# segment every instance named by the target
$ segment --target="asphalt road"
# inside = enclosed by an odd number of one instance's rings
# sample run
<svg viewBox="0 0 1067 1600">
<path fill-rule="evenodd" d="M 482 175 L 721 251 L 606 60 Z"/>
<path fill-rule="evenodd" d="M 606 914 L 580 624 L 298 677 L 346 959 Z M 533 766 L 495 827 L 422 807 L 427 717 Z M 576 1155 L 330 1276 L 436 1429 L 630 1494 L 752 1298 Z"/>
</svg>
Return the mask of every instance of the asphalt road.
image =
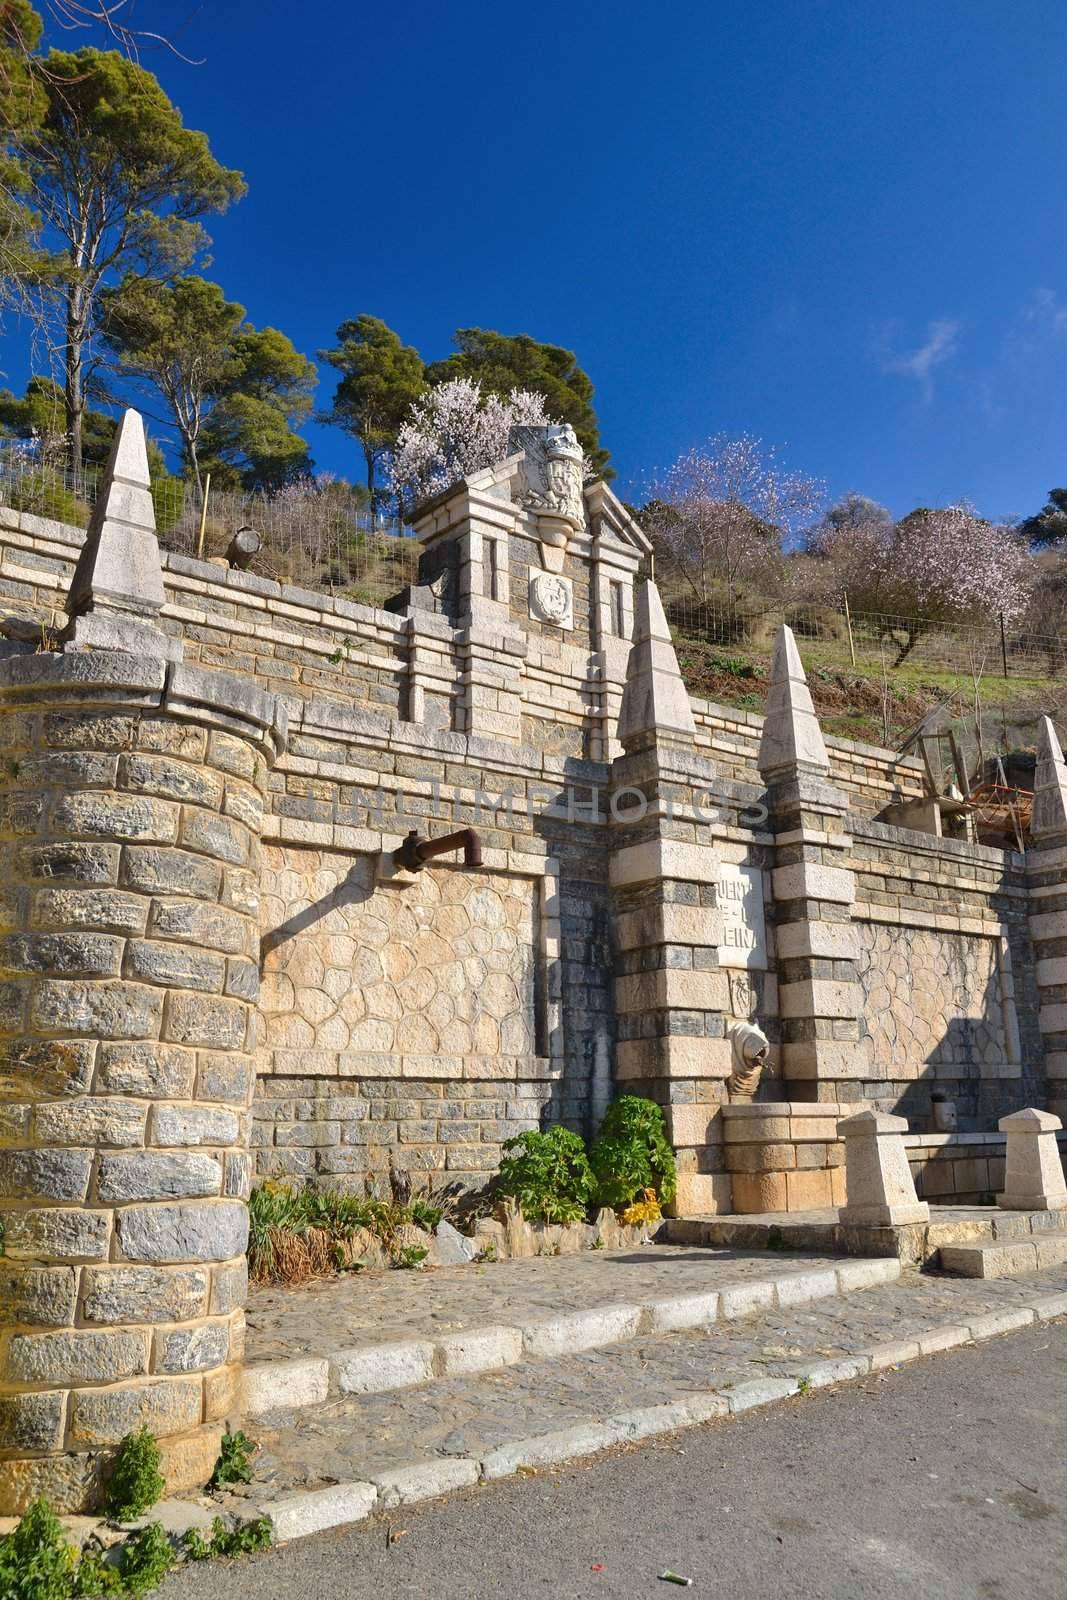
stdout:
<svg viewBox="0 0 1067 1600">
<path fill-rule="evenodd" d="M 554 1600 L 661 1600 L 680 1591 L 656 1578 L 665 1567 L 694 1578 L 689 1594 L 735 1600 L 875 1600 L 1063 1600 L 1067 1595 L 1067 1321 L 938 1355 L 895 1372 L 600 1457 L 593 1462 L 500 1483 L 301 1541 L 260 1557 L 187 1569 L 167 1581 L 162 1600 L 403 1600 L 513 1600 L 549 1596 Z"/>
</svg>

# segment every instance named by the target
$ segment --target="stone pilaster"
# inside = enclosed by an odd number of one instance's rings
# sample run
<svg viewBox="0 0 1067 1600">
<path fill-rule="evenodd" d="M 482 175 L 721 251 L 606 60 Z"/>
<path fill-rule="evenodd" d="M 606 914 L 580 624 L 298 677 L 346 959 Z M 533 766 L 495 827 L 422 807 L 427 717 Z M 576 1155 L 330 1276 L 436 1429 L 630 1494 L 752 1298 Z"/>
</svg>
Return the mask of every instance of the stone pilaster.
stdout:
<svg viewBox="0 0 1067 1600">
<path fill-rule="evenodd" d="M 1040 1000 L 1038 1019 L 1043 1044 L 1049 1110 L 1062 1118 L 1067 1112 L 1067 765 L 1051 718 L 1042 717 L 1039 724 L 1030 848 L 1027 853 L 1027 874 L 1030 914 L 1029 921 Z"/>
<path fill-rule="evenodd" d="M 725 1037 L 726 977 L 719 967 L 720 916 L 715 902 L 719 860 L 706 825 L 695 820 L 693 790 L 711 785 L 711 767 L 694 749 L 694 723 L 655 585 L 647 581 L 638 592 L 632 649 L 620 714 L 619 737 L 625 752 L 612 763 L 610 876 L 616 912 L 618 1041 L 616 1074 L 619 1091 L 644 1095 L 663 1104 L 679 1166 L 678 1211 L 688 1213 L 729 1209 L 730 1181 L 723 1168 L 718 1114 L 731 1066 L 730 1046 Z"/>
<path fill-rule="evenodd" d="M 861 993 L 856 978 L 856 944 L 849 913 L 855 897 L 854 876 L 845 864 L 851 843 L 847 830 L 847 798 L 829 782 L 830 765 L 792 631 L 783 625 L 776 640 L 767 710 L 759 753 L 759 770 L 767 786 L 768 825 L 775 835 L 773 882 L 779 974 L 779 1001 L 783 1033 L 782 1073 L 795 1099 L 850 1102 L 857 1097 L 851 1085 L 867 1076 L 867 1052 L 860 1038 Z"/>
<path fill-rule="evenodd" d="M 14 1514 L 42 1492 L 63 1512 L 92 1505 L 113 1448 L 125 1433 L 145 1423 L 160 1439 L 171 1489 L 206 1482 L 227 1420 L 237 1415 L 246 1279 L 248 1140 L 259 975 L 258 844 L 267 771 L 279 745 L 271 698 L 225 677 L 129 654 L 23 656 L 0 664 L 0 836 L 6 864 L 0 918 L 0 1207 L 5 1245 L 0 1270 L 0 1514 Z"/>
</svg>

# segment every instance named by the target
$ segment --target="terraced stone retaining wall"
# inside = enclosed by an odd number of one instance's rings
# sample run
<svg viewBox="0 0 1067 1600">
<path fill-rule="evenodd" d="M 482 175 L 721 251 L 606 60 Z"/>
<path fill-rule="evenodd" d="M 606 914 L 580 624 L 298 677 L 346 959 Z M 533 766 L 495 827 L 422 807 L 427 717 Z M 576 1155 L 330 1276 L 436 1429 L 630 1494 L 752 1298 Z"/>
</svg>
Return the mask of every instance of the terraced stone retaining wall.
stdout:
<svg viewBox="0 0 1067 1600">
<path fill-rule="evenodd" d="M 603 485 L 586 491 L 586 526 L 570 538 L 559 572 L 572 591 L 571 613 L 556 625 L 533 604 L 540 559 L 536 519 L 515 503 L 513 482 L 499 472 L 480 497 L 464 489 L 425 517 L 426 565 L 417 587 L 383 610 L 165 553 L 163 626 L 183 639 L 187 661 L 218 667 L 282 696 L 291 724 L 289 747 L 267 777 L 263 941 L 266 986 L 254 1120 L 254 1158 L 260 1175 L 326 1183 L 384 1181 L 390 1158 L 432 1174 L 480 1179 L 494 1170 L 505 1135 L 556 1117 L 588 1132 L 618 1083 L 660 1097 L 702 1210 L 730 1205 L 719 1112 L 731 1066 L 726 1034 L 734 1020 L 756 1017 L 772 1041 L 761 1097 L 875 1103 L 929 1128 L 934 1088 L 956 1099 L 962 1131 L 990 1130 L 999 1115 L 1046 1093 L 1022 858 L 878 822 L 878 812 L 922 793 L 917 761 L 829 738 L 830 781 L 848 805 L 834 849 L 834 900 L 819 900 L 803 859 L 825 847 L 790 844 L 745 814 L 765 796 L 756 763 L 762 718 L 692 699 L 695 736 L 665 835 L 711 851 L 714 870 L 669 892 L 709 902 L 737 869 L 761 875 L 763 953 L 732 968 L 736 950 L 709 971 L 705 934 L 639 951 L 619 945 L 608 866 L 621 824 L 613 812 L 615 729 L 632 637 L 640 541 Z M 417 1002 L 428 976 L 392 978 L 433 933 L 433 910 L 375 882 L 378 861 L 413 825 L 435 834 L 466 824 L 481 829 L 493 892 L 506 904 L 529 903 L 513 965 L 462 995 L 451 992 L 470 934 L 435 966 L 435 994 Z M 0 592 L 10 613 L 59 623 L 81 532 L 0 509 Z M 929 946 L 951 977 L 952 1004 L 931 1010 L 920 987 L 893 996 L 892 1009 L 923 1023 L 889 1042 L 877 979 Z M 672 967 L 653 982 L 671 1000 L 660 1018 L 616 1007 L 615 981 L 661 960 Z M 361 927 L 371 930 L 348 979 L 332 959 Z M 671 1039 L 672 1072 L 650 1075 L 652 1030 Z M 834 922 L 838 948 L 803 930 Z M 441 886 L 462 869 L 442 863 L 426 879 Z M 432 924 L 411 934 L 405 902 Z M 783 912 L 791 918 L 787 954 L 780 941 Z M 786 1020 L 794 1061 L 779 1050 Z M 379 921 L 389 930 L 386 946 L 374 948 Z"/>
</svg>

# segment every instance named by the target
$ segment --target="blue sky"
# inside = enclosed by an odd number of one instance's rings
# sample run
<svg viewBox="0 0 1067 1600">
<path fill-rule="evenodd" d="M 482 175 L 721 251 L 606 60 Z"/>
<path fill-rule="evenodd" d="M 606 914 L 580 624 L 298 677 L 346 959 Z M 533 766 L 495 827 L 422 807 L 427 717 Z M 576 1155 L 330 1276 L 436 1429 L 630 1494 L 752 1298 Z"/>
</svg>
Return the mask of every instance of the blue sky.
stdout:
<svg viewBox="0 0 1067 1600">
<path fill-rule="evenodd" d="M 686 447 L 717 431 L 757 433 L 778 446 L 786 463 L 887 502 L 895 512 L 966 496 L 991 517 L 1036 510 L 1050 485 L 1067 482 L 1067 99 L 1062 91 L 1067 9 L 1055 0 L 771 0 L 760 7 L 705 1 L 574 0 L 560 7 L 460 1 L 373 8 L 337 0 L 136 0 L 138 20 L 172 33 L 199 65 L 147 54 L 189 124 L 206 129 L 218 158 L 245 171 L 250 193 L 228 216 L 212 220 L 215 276 L 257 323 L 281 326 L 307 354 L 330 342 L 339 321 L 365 311 L 382 316 L 429 359 L 448 353 L 451 330 L 467 324 L 524 332 L 574 348 L 595 382 L 601 425 L 625 494 L 639 499 L 649 477 Z M 318 466 L 359 475 L 357 447 L 334 429 L 311 429 Z M 333 391 L 325 368 L 319 403 Z"/>
</svg>

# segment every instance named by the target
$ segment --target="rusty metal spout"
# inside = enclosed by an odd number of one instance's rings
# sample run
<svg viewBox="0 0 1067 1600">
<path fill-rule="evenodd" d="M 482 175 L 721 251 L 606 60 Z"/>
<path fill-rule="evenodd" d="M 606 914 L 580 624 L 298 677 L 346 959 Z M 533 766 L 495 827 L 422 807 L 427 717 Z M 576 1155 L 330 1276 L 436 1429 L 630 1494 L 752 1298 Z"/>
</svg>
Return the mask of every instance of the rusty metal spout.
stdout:
<svg viewBox="0 0 1067 1600">
<path fill-rule="evenodd" d="M 482 863 L 481 839 L 473 828 L 465 828 L 436 839 L 420 840 L 418 830 L 411 830 L 400 847 L 393 852 L 393 862 L 395 866 L 413 872 L 419 872 L 428 860 L 462 849 L 464 867 L 479 867 Z"/>
</svg>

